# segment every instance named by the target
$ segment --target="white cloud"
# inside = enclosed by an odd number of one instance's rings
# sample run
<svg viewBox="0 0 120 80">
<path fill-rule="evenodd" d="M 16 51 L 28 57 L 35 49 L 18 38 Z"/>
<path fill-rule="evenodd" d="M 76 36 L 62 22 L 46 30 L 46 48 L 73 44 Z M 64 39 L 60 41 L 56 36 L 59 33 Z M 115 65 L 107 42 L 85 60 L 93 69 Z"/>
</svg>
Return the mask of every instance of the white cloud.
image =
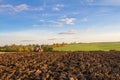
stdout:
<svg viewBox="0 0 120 80">
<path fill-rule="evenodd" d="M 68 30 L 70 31 L 66 31 L 58 33 L 59 34 L 76 34 L 77 32 L 77 30 Z"/>
<path fill-rule="evenodd" d="M 46 21 L 42 19 L 38 21 L 41 22 L 42 22 L 42 23 Z"/>
<path fill-rule="evenodd" d="M 58 11 L 61 9 L 57 7 L 54 7 L 53 10 Z"/>
<path fill-rule="evenodd" d="M 64 4 L 57 4 L 56 7 L 64 7 Z"/>
<path fill-rule="evenodd" d="M 11 8 L 12 10 L 13 6 L 8 4 L 9 5 L 0 5 L 0 8 Z"/>
<path fill-rule="evenodd" d="M 35 11 L 43 11 L 45 9 L 41 7 L 36 7 L 38 8 L 32 8 L 28 10 Z"/>
<path fill-rule="evenodd" d="M 4 9 L 8 9 L 15 12 L 20 12 L 21 11 L 28 10 L 29 6 L 26 4 L 22 4 L 15 6 L 11 5 L 7 4 L 9 5 L 0 5 L 0 8 Z"/>
<path fill-rule="evenodd" d="M 45 26 L 50 27 L 62 27 L 66 24 L 71 25 L 73 25 L 75 20 L 77 19 L 73 18 L 62 17 L 62 18 L 54 20 L 40 20 L 38 21 L 44 24 L 38 25 L 33 25 L 33 27 L 39 27 L 41 26 L 44 27 L 42 26 L 47 27 Z M 49 24 L 49 25 L 48 26 L 48 24 Z"/>
<path fill-rule="evenodd" d="M 58 4 L 52 8 L 54 9 L 52 10 L 56 11 L 60 11 L 60 9 L 64 7 L 64 4 Z"/>
<path fill-rule="evenodd" d="M 74 24 L 74 21 L 77 19 L 73 18 L 63 18 L 65 19 L 61 19 L 60 21 L 65 23 L 66 24 Z"/>
<path fill-rule="evenodd" d="M 33 8 L 26 4 L 22 4 L 15 6 L 8 4 L 6 5 L 0 5 L 0 9 L 4 9 L 2 10 L 7 9 L 14 12 L 29 11 L 40 11 L 45 10 L 41 7 L 39 7 Z"/>
<path fill-rule="evenodd" d="M 45 22 L 47 23 L 51 23 L 50 24 L 45 26 L 57 27 L 61 27 L 65 25 L 65 24 L 72 25 L 73 25 L 75 20 L 77 20 L 75 18 L 71 18 L 63 17 L 65 18 L 54 20 L 50 20 Z"/>
<path fill-rule="evenodd" d="M 21 4 L 13 8 L 15 12 L 20 12 L 21 11 L 28 10 L 28 7 L 30 7 L 26 4 Z"/>
</svg>

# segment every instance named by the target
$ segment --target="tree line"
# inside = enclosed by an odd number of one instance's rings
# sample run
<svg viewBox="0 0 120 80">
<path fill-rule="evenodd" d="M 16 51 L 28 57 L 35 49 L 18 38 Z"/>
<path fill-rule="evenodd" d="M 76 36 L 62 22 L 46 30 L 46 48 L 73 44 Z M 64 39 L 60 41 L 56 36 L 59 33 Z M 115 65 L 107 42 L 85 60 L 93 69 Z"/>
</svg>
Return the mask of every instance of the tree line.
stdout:
<svg viewBox="0 0 120 80">
<path fill-rule="evenodd" d="M 62 44 L 56 43 L 55 43 L 51 45 L 40 45 L 36 44 L 35 46 L 35 44 L 31 45 L 14 45 L 16 44 L 10 45 L 6 45 L 2 47 L 0 47 L 0 52 L 33 52 L 36 46 L 41 46 L 41 48 L 42 48 L 44 52 L 53 51 L 53 48 L 58 47 L 60 47 L 66 45 L 66 43 L 60 43 Z"/>
</svg>

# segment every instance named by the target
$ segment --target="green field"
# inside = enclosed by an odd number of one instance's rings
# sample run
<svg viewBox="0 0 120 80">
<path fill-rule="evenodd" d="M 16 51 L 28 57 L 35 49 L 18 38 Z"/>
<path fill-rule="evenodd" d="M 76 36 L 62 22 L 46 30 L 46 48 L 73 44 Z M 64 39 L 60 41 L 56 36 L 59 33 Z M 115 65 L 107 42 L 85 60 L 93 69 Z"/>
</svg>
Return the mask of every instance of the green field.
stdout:
<svg viewBox="0 0 120 80">
<path fill-rule="evenodd" d="M 103 42 L 105 43 L 87 43 L 75 44 L 71 44 L 60 47 L 54 48 L 55 51 L 95 51 L 102 50 L 103 51 L 116 50 L 120 51 L 120 42 L 105 42 L 107 43 Z"/>
</svg>

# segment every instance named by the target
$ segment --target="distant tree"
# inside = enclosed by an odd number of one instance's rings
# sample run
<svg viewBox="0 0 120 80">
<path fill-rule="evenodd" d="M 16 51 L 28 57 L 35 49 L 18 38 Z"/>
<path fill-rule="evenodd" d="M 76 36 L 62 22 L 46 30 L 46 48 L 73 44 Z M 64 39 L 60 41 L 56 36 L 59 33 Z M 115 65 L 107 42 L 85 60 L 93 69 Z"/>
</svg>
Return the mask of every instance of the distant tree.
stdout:
<svg viewBox="0 0 120 80">
<path fill-rule="evenodd" d="M 0 51 L 9 52 L 33 52 L 35 47 L 40 45 L 16 45 L 14 44 L 9 46 L 7 45 L 1 48 L 0 46 Z M 52 45 L 41 45 L 42 49 L 46 52 L 54 50 L 53 49 Z"/>
<path fill-rule="evenodd" d="M 53 47 L 50 45 L 43 45 L 40 47 L 42 47 L 44 52 L 46 52 L 53 51 Z"/>
<path fill-rule="evenodd" d="M 17 50 L 17 52 L 23 52 L 25 50 L 21 47 L 20 46 Z"/>
</svg>

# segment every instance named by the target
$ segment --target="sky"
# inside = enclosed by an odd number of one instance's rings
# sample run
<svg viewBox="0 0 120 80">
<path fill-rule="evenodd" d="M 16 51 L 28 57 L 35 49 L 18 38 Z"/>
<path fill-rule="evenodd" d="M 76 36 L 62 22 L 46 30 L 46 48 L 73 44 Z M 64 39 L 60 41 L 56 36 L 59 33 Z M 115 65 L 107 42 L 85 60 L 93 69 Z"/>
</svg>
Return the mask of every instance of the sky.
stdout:
<svg viewBox="0 0 120 80">
<path fill-rule="evenodd" d="M 17 44 L 46 44 L 59 43 L 66 42 L 64 43 L 79 42 L 111 42 L 120 41 L 120 0 L 0 0 L 0 46 L 6 45 Z"/>
</svg>

